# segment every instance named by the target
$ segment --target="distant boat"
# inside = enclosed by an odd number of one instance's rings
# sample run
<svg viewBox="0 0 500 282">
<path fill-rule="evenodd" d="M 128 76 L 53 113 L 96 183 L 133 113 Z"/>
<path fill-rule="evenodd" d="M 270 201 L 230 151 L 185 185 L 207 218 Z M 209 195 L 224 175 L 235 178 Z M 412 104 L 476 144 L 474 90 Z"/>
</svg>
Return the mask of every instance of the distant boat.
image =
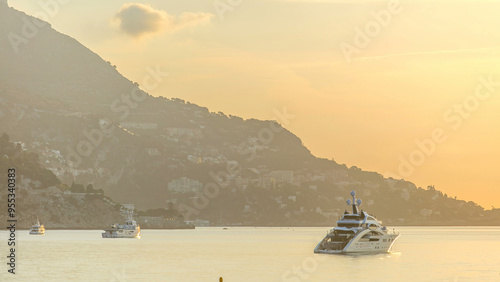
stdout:
<svg viewBox="0 0 500 282">
<path fill-rule="evenodd" d="M 352 206 L 353 212 L 349 213 L 346 211 L 341 219 L 337 222 L 337 226 L 330 230 L 322 241 L 318 244 L 314 250 L 315 253 L 337 254 L 348 253 L 368 253 L 389 252 L 396 239 L 400 236 L 398 233 L 389 231 L 384 225 L 373 216 L 363 211 L 358 211 L 358 208 L 361 204 L 361 200 L 355 198 L 356 193 L 352 190 L 351 194 L 352 198 L 352 204 L 350 199 L 347 200 L 347 204 Z"/>
<path fill-rule="evenodd" d="M 37 222 L 33 225 L 31 226 L 29 234 L 32 235 L 43 235 L 45 234 L 45 230 L 44 226 L 40 224 L 39 220 L 37 218 Z"/>
<path fill-rule="evenodd" d="M 141 236 L 140 227 L 137 223 L 133 218 L 131 211 L 128 211 L 128 217 L 124 225 L 120 225 L 116 223 L 112 225 L 110 229 L 104 229 L 105 232 L 102 233 L 102 238 L 140 238 Z"/>
</svg>

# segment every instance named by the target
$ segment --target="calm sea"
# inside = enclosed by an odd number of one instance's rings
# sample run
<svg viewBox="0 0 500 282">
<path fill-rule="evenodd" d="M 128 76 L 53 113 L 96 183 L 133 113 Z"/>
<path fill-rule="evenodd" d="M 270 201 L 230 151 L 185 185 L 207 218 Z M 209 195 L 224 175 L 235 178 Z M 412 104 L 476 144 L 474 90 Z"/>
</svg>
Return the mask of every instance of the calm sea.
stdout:
<svg viewBox="0 0 500 282">
<path fill-rule="evenodd" d="M 224 282 L 243 281 L 288 281 L 292 282 L 307 281 L 500 281 L 500 227 L 406 227 L 396 228 L 402 235 L 394 246 L 393 253 L 372 255 L 313 255 L 313 248 L 324 236 L 328 228 L 257 228 L 243 227 L 223 229 L 211 227 L 192 230 L 142 230 L 142 239 L 102 239 L 99 231 L 75 231 L 47 230 L 45 236 L 30 236 L 27 231 L 17 231 L 16 276 L 7 273 L 6 258 L 7 254 L 7 232 L 1 231 L 1 255 L 4 259 L 0 280 L 5 281 L 183 281 L 217 282 L 222 275 Z"/>
</svg>

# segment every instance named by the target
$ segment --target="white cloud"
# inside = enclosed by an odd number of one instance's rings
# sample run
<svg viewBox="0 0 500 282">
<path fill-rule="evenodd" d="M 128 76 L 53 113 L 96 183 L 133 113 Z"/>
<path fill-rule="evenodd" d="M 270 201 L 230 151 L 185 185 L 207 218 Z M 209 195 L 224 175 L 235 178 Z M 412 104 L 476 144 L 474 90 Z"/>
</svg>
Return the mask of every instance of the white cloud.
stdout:
<svg viewBox="0 0 500 282">
<path fill-rule="evenodd" d="M 136 3 L 131 3 L 127 4 L 124 4 L 115 17 L 119 23 L 119 28 L 124 32 L 134 37 L 140 37 L 143 35 L 150 33 L 155 33 L 161 31 L 168 20 L 168 15 L 165 11 L 157 10 L 148 5 Z"/>
<path fill-rule="evenodd" d="M 120 30 L 133 37 L 139 38 L 145 35 L 158 33 L 163 31 L 174 32 L 187 28 L 209 24 L 213 16 L 215 15 L 207 13 L 197 13 L 187 12 L 183 13 L 178 16 L 169 15 L 166 11 L 156 9 L 147 4 L 133 3 L 127 3 L 129 4 L 124 4 L 115 16 L 116 22 Z"/>
</svg>

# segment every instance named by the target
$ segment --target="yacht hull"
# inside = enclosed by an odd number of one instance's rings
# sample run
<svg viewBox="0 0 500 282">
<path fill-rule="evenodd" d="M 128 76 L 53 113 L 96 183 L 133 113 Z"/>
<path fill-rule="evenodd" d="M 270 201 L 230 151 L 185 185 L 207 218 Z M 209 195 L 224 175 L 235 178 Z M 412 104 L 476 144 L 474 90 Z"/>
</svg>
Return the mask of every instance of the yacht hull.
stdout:
<svg viewBox="0 0 500 282">
<path fill-rule="evenodd" d="M 31 232 L 28 234 L 33 235 L 45 235 L 44 231 L 43 233 L 39 232 Z"/>
<path fill-rule="evenodd" d="M 122 230 L 106 230 L 106 231 L 102 233 L 102 238 L 140 238 L 140 232 L 137 232 L 133 230 L 124 231 Z"/>
<path fill-rule="evenodd" d="M 365 242 L 361 241 L 362 233 L 354 238 L 349 242 L 341 249 L 333 249 L 325 246 L 324 242 L 327 240 L 328 236 L 327 236 L 318 244 L 314 250 L 314 253 L 333 254 L 363 253 L 385 253 L 390 252 L 392 246 L 396 240 L 399 236 L 399 234 L 389 234 L 379 237 L 377 241 L 371 241 Z"/>
</svg>

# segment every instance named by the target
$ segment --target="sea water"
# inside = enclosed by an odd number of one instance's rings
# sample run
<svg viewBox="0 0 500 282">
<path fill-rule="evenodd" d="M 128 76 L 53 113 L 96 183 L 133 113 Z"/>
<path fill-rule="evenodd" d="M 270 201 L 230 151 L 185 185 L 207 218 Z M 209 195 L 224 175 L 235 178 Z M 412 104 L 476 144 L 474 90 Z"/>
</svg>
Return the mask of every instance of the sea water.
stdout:
<svg viewBox="0 0 500 282">
<path fill-rule="evenodd" d="M 184 281 L 217 282 L 221 276 L 224 282 L 245 281 L 277 281 L 288 282 L 311 281 L 500 281 L 500 227 L 400 227 L 395 229 L 402 234 L 394 245 L 391 253 L 365 255 L 336 255 L 314 254 L 313 249 L 324 236 L 329 228 L 229 227 L 206 227 L 193 230 L 141 230 L 142 239 L 102 239 L 100 230 L 47 230 L 44 236 L 29 235 L 27 230 L 18 230 L 16 236 L 16 275 L 9 274 L 6 256 L 10 254 L 7 244 L 8 232 L 0 231 L 0 254 L 4 259 L 0 280 L 7 281 Z"/>
</svg>

